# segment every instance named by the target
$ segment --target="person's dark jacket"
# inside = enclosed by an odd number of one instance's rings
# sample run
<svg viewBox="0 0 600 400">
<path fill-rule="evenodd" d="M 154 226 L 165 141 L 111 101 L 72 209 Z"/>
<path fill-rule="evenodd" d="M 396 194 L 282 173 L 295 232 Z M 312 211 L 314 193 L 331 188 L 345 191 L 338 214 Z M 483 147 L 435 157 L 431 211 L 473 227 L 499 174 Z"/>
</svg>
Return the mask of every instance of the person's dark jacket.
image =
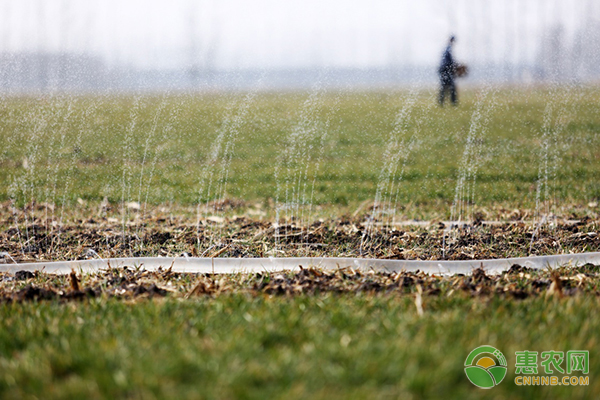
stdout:
<svg viewBox="0 0 600 400">
<path fill-rule="evenodd" d="M 453 59 L 451 49 L 452 51 L 450 44 L 446 49 L 443 54 L 441 63 L 438 71 L 440 75 L 441 79 L 446 81 L 454 79 L 456 65 Z"/>
</svg>

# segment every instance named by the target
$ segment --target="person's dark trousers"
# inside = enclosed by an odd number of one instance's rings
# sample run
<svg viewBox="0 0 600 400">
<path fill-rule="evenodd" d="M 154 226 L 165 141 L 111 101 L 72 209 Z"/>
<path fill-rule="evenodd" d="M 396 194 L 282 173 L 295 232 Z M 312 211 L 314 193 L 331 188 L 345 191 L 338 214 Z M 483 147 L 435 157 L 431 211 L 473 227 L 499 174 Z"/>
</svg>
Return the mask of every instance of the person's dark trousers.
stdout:
<svg viewBox="0 0 600 400">
<path fill-rule="evenodd" d="M 441 106 L 443 106 L 446 92 L 450 92 L 450 99 L 453 105 L 457 105 L 457 95 L 455 85 L 453 79 L 447 79 L 441 78 L 441 87 L 439 97 L 439 102 Z"/>
</svg>

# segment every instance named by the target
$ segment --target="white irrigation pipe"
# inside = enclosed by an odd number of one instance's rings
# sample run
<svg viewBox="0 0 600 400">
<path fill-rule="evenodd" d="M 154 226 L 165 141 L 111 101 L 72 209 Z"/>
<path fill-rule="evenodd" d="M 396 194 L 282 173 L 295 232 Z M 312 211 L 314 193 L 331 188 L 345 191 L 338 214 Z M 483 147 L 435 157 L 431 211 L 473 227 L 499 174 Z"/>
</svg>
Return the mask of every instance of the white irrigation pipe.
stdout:
<svg viewBox="0 0 600 400">
<path fill-rule="evenodd" d="M 557 268 L 563 266 L 579 266 L 589 263 L 600 266 L 600 252 L 485 260 L 441 261 L 397 260 L 323 257 L 275 258 L 234 258 L 150 257 L 85 260 L 54 262 L 44 262 L 0 265 L 0 272 L 14 273 L 18 271 L 38 271 L 54 274 L 68 274 L 73 270 L 84 273 L 94 273 L 105 269 L 125 266 L 141 268 L 150 271 L 172 268 L 172 272 L 193 273 L 247 273 L 284 271 L 298 271 L 300 267 L 316 267 L 325 270 L 334 270 L 347 267 L 364 271 L 372 270 L 380 272 L 419 271 L 437 275 L 470 274 L 475 269 L 481 267 L 489 274 L 498 274 L 509 269 L 514 264 L 535 269 Z"/>
</svg>

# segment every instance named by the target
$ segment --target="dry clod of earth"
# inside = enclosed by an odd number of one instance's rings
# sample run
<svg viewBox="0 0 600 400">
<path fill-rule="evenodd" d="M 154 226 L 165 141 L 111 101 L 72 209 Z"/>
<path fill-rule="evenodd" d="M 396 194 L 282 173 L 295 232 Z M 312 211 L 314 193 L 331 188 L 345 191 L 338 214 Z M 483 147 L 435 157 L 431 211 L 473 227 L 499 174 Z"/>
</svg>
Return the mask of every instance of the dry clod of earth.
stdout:
<svg viewBox="0 0 600 400">
<path fill-rule="evenodd" d="M 513 210 L 503 218 L 496 223 L 475 223 L 452 228 L 434 219 L 431 223 L 412 225 L 391 225 L 369 220 L 368 215 L 345 216 L 300 224 L 293 220 L 279 221 L 277 228 L 272 220 L 254 219 L 250 214 L 206 216 L 199 224 L 197 219 L 183 213 L 166 216 L 159 208 L 147 207 L 145 213 L 128 222 L 125 231 L 121 219 L 102 215 L 91 218 L 85 213 L 59 221 L 51 219 L 42 207 L 33 207 L 22 216 L 23 210 L 12 211 L 6 202 L 0 209 L 0 262 L 11 263 L 99 258 L 154 256 L 253 257 L 284 256 L 289 257 L 314 257 L 329 256 L 391 259 L 450 260 L 487 259 L 556 254 L 600 251 L 600 218 L 598 214 L 590 215 L 565 214 L 552 225 L 541 225 L 509 218 L 521 218 L 531 212 L 524 210 Z M 242 207 L 245 203 L 228 200 L 217 206 L 225 209 Z"/>
</svg>

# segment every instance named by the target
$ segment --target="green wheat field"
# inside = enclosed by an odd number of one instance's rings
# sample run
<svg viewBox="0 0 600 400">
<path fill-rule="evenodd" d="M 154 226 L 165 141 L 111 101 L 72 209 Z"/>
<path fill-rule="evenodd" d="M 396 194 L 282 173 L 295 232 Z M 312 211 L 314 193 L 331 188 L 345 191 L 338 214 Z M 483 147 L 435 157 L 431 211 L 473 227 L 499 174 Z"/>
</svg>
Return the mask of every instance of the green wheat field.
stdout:
<svg viewBox="0 0 600 400">
<path fill-rule="evenodd" d="M 172 231 L 177 223 L 193 225 L 200 219 L 241 215 L 254 224 L 312 224 L 321 220 L 358 225 L 379 210 L 376 221 L 409 220 L 439 221 L 454 218 L 522 221 L 519 239 L 505 232 L 493 240 L 511 245 L 523 241 L 516 255 L 527 255 L 531 236 L 528 225 L 543 217 L 581 221 L 581 225 L 541 229 L 547 248 L 568 252 L 570 243 L 578 243 L 576 251 L 598 250 L 600 183 L 600 92 L 597 87 L 544 87 L 517 89 L 488 87 L 462 90 L 458 108 L 439 108 L 434 90 L 269 92 L 169 95 L 6 97 L 0 100 L 0 251 L 20 261 L 54 256 L 33 247 L 35 232 L 52 232 L 52 247 L 78 229 L 82 240 L 62 249 L 61 258 L 80 257 L 86 234 L 99 236 L 110 222 L 126 235 Z M 537 272 L 516 270 L 494 282 L 490 278 L 401 276 L 340 275 L 344 290 L 273 285 L 283 278 L 271 273 L 252 278 L 208 276 L 128 276 L 132 271 L 113 271 L 105 277 L 14 276 L 0 272 L 0 399 L 207 399 L 490 398 L 497 399 L 596 398 L 600 395 L 599 320 L 600 269 L 588 266 L 577 271 Z M 515 351 L 589 350 L 589 386 L 515 386 Z M 468 352 L 481 345 L 493 345 L 507 357 L 509 375 L 497 386 L 486 391 L 470 384 L 463 370 Z M 422 239 L 412 251 L 439 255 L 436 243 Z M 156 256 L 170 250 L 161 244 L 143 254 Z M 192 241 L 190 253 L 209 247 Z M 137 249 L 121 247 L 117 255 L 130 255 Z M 307 283 L 326 279 L 317 270 Z M 171 235 L 171 247 L 186 252 Z M 265 239 L 266 254 L 276 244 Z M 340 254 L 326 249 L 321 255 Z"/>
</svg>

